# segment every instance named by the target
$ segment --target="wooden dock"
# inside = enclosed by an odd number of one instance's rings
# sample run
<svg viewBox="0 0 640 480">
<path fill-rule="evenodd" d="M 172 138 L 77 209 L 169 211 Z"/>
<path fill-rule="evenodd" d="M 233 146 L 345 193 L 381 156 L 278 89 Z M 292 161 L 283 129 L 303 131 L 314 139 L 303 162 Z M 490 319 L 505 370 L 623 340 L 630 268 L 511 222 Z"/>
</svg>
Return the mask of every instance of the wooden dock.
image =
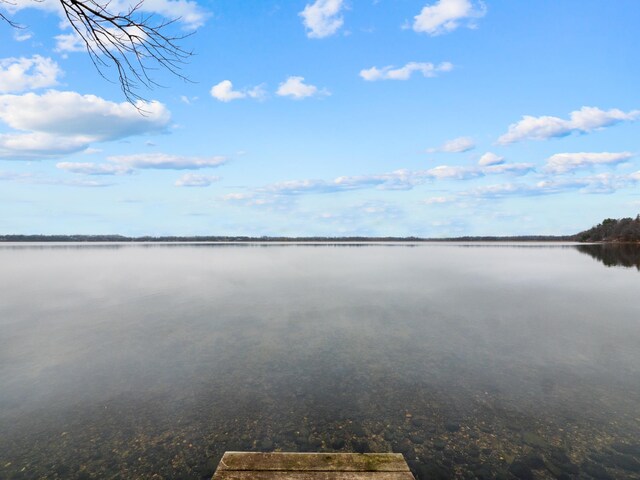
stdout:
<svg viewBox="0 0 640 480">
<path fill-rule="evenodd" d="M 223 456 L 214 475 L 212 480 L 415 480 L 402 454 L 393 453 L 379 454 L 325 453 L 288 453 L 284 452 L 268 453 L 238 452 L 226 452 Z"/>
</svg>

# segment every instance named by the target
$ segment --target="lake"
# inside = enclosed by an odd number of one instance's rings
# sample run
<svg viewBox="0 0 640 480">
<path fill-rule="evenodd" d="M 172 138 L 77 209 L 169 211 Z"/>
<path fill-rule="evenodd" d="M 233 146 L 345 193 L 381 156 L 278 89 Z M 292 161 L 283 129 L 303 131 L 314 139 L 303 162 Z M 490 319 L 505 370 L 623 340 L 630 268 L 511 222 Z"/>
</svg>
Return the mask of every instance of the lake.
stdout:
<svg viewBox="0 0 640 480">
<path fill-rule="evenodd" d="M 640 478 L 640 254 L 638 249 L 554 244 L 442 244 L 334 245 L 260 244 L 232 245 L 0 244 L 0 479 L 210 478 L 225 450 L 283 451 L 402 452 L 418 479 L 459 478 L 596 478 Z"/>
</svg>

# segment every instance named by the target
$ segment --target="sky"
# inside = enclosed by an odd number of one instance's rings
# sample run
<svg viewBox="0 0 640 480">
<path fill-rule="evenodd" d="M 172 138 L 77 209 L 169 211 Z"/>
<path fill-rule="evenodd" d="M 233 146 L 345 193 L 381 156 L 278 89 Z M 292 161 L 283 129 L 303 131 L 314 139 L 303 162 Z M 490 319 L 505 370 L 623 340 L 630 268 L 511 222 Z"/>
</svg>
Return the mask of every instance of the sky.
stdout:
<svg viewBox="0 0 640 480">
<path fill-rule="evenodd" d="M 640 211 L 640 10 L 637 0 L 539 0 L 533 3 L 509 0 L 207 0 L 145 0 L 140 9 L 155 22 L 175 20 L 164 29 L 184 50 L 192 53 L 176 76 L 161 68 L 150 70 L 157 87 L 135 91 L 143 99 L 134 105 L 123 95 L 112 67 L 100 74 L 55 0 L 0 2 L 0 13 L 21 27 L 0 20 L 0 234 L 240 235 L 261 236 L 422 236 L 572 234 L 608 218 L 636 216 Z M 127 0 L 116 0 L 108 8 L 126 12 Z"/>
</svg>

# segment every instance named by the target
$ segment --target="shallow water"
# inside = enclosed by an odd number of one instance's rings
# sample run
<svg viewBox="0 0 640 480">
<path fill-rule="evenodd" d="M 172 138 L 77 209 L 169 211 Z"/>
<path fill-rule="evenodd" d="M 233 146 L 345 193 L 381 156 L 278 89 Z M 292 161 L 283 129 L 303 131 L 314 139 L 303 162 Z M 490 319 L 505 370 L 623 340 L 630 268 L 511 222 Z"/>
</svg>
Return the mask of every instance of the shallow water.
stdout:
<svg viewBox="0 0 640 480">
<path fill-rule="evenodd" d="M 619 256 L 590 247 L 565 245 L 443 244 L 350 246 L 252 245 L 3 245 L 0 252 L 0 478 L 210 478 L 224 450 L 342 451 L 403 452 L 417 478 L 640 478 L 640 276 L 632 249 Z"/>
</svg>

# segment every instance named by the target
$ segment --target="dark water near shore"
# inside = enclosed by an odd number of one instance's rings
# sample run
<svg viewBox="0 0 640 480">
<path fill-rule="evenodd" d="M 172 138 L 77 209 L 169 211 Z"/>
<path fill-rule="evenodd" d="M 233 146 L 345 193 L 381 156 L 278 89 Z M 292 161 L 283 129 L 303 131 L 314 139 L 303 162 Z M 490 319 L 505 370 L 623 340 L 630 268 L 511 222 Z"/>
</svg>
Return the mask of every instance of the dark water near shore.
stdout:
<svg viewBox="0 0 640 480">
<path fill-rule="evenodd" d="M 0 479 L 210 478 L 224 450 L 403 452 L 417 478 L 636 479 L 640 477 L 640 259 L 637 249 L 616 250 L 596 245 L 416 245 L 331 246 L 93 245 L 0 246 Z"/>
</svg>

